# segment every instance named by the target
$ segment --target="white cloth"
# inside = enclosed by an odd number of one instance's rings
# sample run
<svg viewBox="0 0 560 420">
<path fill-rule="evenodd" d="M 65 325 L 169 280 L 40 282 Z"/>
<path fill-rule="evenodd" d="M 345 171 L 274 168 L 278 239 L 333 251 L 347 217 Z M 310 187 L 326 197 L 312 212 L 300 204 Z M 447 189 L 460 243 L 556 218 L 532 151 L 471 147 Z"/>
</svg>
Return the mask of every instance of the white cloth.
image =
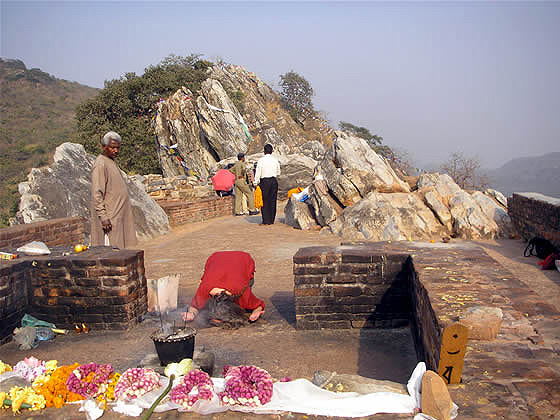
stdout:
<svg viewBox="0 0 560 420">
<path fill-rule="evenodd" d="M 213 378 L 215 396 L 211 401 L 198 401 L 192 406 L 192 411 L 205 415 L 229 410 L 260 414 L 270 414 L 286 412 L 294 412 L 312 415 L 318 415 L 342 417 L 364 417 L 380 413 L 412 413 L 420 404 L 420 390 L 422 377 L 426 370 L 425 364 L 421 361 L 414 370 L 407 384 L 409 395 L 387 392 L 360 394 L 353 392 L 336 393 L 323 389 L 304 379 L 299 379 L 285 383 L 277 382 L 273 384 L 273 393 L 271 401 L 261 407 L 249 407 L 234 405 L 221 405 L 216 395 L 225 389 L 224 378 Z M 167 385 L 167 378 L 162 378 L 162 387 L 130 402 L 138 407 L 149 408 Z M 159 412 L 177 409 L 181 411 L 181 407 L 166 398 L 154 411 Z M 123 408 L 128 408 L 120 406 L 121 412 L 125 413 Z"/>
<path fill-rule="evenodd" d="M 255 184 L 259 184 L 261 178 L 279 177 L 280 173 L 280 165 L 278 160 L 270 154 L 266 154 L 258 160 L 256 169 L 255 178 Z"/>
</svg>

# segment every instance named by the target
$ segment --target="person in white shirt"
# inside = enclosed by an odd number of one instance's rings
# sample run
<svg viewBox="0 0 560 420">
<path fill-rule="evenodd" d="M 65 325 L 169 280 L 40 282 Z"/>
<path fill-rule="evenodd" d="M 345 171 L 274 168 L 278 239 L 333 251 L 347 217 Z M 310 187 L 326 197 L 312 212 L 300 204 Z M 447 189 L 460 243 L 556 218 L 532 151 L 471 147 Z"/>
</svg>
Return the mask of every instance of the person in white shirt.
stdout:
<svg viewBox="0 0 560 420">
<path fill-rule="evenodd" d="M 272 156 L 273 146 L 267 143 L 264 147 L 264 156 L 258 160 L 255 175 L 255 184 L 259 185 L 262 191 L 263 205 L 261 212 L 262 216 L 262 221 L 261 225 L 272 225 L 274 222 L 276 214 L 276 209 L 278 186 L 277 178 L 280 174 L 280 165 L 278 160 Z"/>
</svg>

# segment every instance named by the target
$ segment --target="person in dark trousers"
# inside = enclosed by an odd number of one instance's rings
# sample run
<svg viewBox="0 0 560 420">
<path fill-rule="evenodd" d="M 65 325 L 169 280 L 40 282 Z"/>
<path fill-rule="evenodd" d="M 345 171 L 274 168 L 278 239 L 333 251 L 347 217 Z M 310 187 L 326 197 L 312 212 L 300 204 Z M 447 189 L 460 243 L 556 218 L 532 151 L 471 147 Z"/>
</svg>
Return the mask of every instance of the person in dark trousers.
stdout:
<svg viewBox="0 0 560 420">
<path fill-rule="evenodd" d="M 258 160 L 255 175 L 255 184 L 259 185 L 262 192 L 263 202 L 263 206 L 261 210 L 262 216 L 262 225 L 271 225 L 275 222 L 278 185 L 277 178 L 280 174 L 280 165 L 278 160 L 272 156 L 273 146 L 267 143 L 264 147 L 264 156 Z"/>
</svg>

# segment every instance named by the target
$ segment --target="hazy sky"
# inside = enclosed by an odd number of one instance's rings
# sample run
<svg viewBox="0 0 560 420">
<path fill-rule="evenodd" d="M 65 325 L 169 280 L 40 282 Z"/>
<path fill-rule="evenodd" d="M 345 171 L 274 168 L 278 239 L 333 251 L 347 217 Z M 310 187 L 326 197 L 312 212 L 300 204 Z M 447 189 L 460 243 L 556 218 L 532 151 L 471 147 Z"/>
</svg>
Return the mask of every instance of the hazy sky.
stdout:
<svg viewBox="0 0 560 420">
<path fill-rule="evenodd" d="M 539 155 L 560 149 L 560 2 L 321 2 L 202 2 L 124 1 L 120 2 L 50 1 L 29 2 L 1 0 L 1 57 L 22 59 L 28 68 L 37 67 L 57 77 L 97 87 L 128 72 L 143 73 L 144 68 L 170 54 L 185 55 L 200 53 L 210 60 L 218 58 L 251 70 L 273 87 L 277 87 L 280 74 L 293 70 L 305 77 L 315 90 L 314 103 L 336 127 L 340 120 L 363 126 L 384 137 L 386 144 L 406 150 L 418 164 L 440 163 L 455 151 L 478 157 L 486 167 L 496 167 L 513 158 Z"/>
</svg>

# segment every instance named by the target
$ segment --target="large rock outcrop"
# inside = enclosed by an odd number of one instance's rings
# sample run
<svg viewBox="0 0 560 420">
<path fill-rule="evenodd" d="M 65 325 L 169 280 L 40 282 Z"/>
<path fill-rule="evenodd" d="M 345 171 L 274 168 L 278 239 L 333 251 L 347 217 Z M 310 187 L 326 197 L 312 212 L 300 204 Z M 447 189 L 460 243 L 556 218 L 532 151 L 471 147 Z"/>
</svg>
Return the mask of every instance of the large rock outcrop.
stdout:
<svg viewBox="0 0 560 420">
<path fill-rule="evenodd" d="M 410 193 L 371 193 L 354 205 L 346 207 L 340 216 L 334 220 L 330 218 L 328 225 L 333 232 L 348 240 L 382 240 L 429 239 L 441 236 L 449 236 L 467 239 L 485 239 L 508 236 L 511 231 L 511 223 L 505 209 L 493 198 L 496 194 L 485 194 L 476 190 L 472 195 L 461 189 L 448 175 L 435 173 L 420 176 L 417 184 L 418 190 Z M 312 196 L 308 201 L 309 206 L 316 208 L 314 202 L 317 198 Z M 317 217 L 318 224 L 325 225 L 319 222 L 321 218 Z"/>
<path fill-rule="evenodd" d="M 158 104 L 158 111 L 155 121 L 155 131 L 161 145 L 159 153 L 162 170 L 166 177 L 171 177 L 185 174 L 185 170 L 179 163 L 175 154 L 178 150 L 183 157 L 188 168 L 202 178 L 206 178 L 212 172 L 216 171 L 215 156 L 211 153 L 211 149 L 200 137 L 200 128 L 196 114 L 195 103 L 192 93 L 186 89 L 180 89 L 165 101 Z M 176 145 L 176 150 L 169 148 Z"/>
<path fill-rule="evenodd" d="M 304 126 L 297 123 L 281 105 L 279 96 L 253 73 L 234 65 L 215 65 L 208 70 L 208 79 L 203 82 L 199 92 L 192 92 L 183 87 L 165 100 L 159 102 L 155 123 L 155 131 L 161 147 L 160 154 L 164 176 L 168 177 L 184 174 L 184 169 L 176 158 L 175 153 L 180 153 L 189 169 L 200 178 L 207 179 L 218 169 L 217 163 L 222 160 L 234 157 L 240 152 L 251 154 L 262 152 L 262 147 L 267 143 L 272 144 L 277 154 L 284 155 L 300 153 L 316 159 L 324 153 L 321 147 L 330 143 L 329 129 L 325 122 L 316 117 L 308 120 Z"/>
<path fill-rule="evenodd" d="M 344 132 L 337 131 L 333 143 L 320 163 L 320 170 L 326 181 L 329 189 L 339 202 L 344 206 L 351 206 L 359 201 L 371 192 L 410 192 L 410 187 L 398 177 L 393 170 L 367 143 L 364 139 L 350 135 Z"/>
<path fill-rule="evenodd" d="M 345 209 L 342 214 L 342 223 L 337 233 L 345 239 L 354 240 L 407 240 L 412 239 L 416 240 L 429 239 L 444 232 L 444 227 L 436 218 L 432 211 L 424 204 L 421 196 L 416 193 L 395 193 L 389 194 L 372 192 L 356 204 Z"/>
<path fill-rule="evenodd" d="M 418 191 L 424 195 L 425 202 L 434 212 L 438 218 L 449 230 L 450 235 L 467 239 L 488 239 L 498 237 L 507 237 L 511 232 L 511 223 L 507 214 L 507 210 L 501 203 L 501 193 L 494 191 L 482 192 L 476 191 L 471 194 L 461 189 L 449 175 L 445 174 L 434 173 L 420 175 L 417 183 Z"/>
<path fill-rule="evenodd" d="M 414 192 L 410 192 L 409 186 L 398 178 L 388 164 L 381 158 L 361 139 L 338 132 L 332 146 L 318 166 L 321 174 L 326 180 L 314 181 L 309 188 L 309 197 L 306 201 L 307 210 L 301 204 L 289 203 L 287 223 L 295 227 L 310 226 L 309 215 L 313 215 L 317 224 L 349 240 L 384 240 L 429 239 L 440 236 L 449 236 L 470 239 L 485 239 L 510 236 L 512 230 L 506 207 L 502 206 L 501 194 L 496 191 L 470 193 L 461 189 L 448 174 L 422 174 L 417 180 Z M 370 192 L 363 197 L 365 190 Z"/>
<path fill-rule="evenodd" d="M 54 157 L 54 163 L 45 167 L 31 169 L 27 182 L 19 183 L 19 190 L 21 197 L 16 220 L 20 223 L 28 223 L 62 217 L 80 216 L 89 219 L 89 212 L 91 196 L 91 169 L 96 156 L 87 153 L 82 145 L 70 143 L 64 143 L 57 147 Z M 134 177 L 130 177 L 123 173 L 129 190 L 136 232 L 139 239 L 146 239 L 168 232 L 169 228 L 167 216 L 161 208 L 146 192 L 141 180 Z"/>
</svg>

